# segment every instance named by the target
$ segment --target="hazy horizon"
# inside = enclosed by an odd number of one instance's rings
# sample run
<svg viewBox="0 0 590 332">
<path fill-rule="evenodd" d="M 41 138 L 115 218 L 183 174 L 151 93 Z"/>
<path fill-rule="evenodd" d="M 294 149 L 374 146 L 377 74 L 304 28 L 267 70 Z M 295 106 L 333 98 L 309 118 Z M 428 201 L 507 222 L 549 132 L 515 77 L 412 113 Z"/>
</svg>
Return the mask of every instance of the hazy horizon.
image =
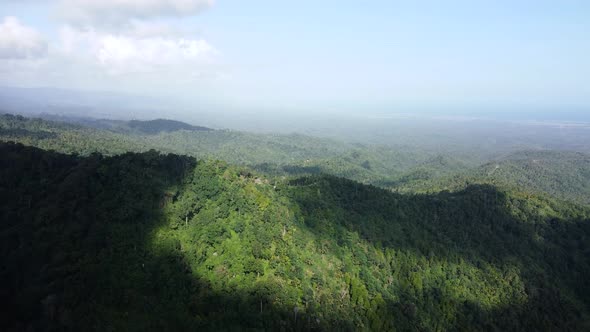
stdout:
<svg viewBox="0 0 590 332">
<path fill-rule="evenodd" d="M 190 118 L 202 111 L 228 113 L 268 112 L 294 116 L 298 114 L 403 113 L 455 116 L 498 117 L 503 119 L 585 121 L 590 105 L 590 43 L 584 31 L 590 31 L 590 5 L 580 1 L 526 1 L 518 2 L 422 1 L 415 3 L 376 1 L 365 4 L 340 2 L 300 2 L 183 0 L 163 1 L 28 0 L 24 1 L 4 1 L 0 6 L 0 86 L 39 87 L 108 92 L 143 96 L 162 101 L 164 108 L 176 108 L 174 115 Z"/>
</svg>

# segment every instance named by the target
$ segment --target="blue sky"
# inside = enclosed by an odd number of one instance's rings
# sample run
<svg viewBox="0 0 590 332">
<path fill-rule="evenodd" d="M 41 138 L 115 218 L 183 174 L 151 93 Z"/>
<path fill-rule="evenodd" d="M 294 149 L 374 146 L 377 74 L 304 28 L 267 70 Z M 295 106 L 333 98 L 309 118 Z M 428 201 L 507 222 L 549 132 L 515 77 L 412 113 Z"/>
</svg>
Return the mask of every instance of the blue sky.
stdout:
<svg viewBox="0 0 590 332">
<path fill-rule="evenodd" d="M 0 32 L 0 81 L 1 85 L 40 86 L 121 91 L 170 97 L 196 103 L 200 102 L 241 107 L 284 107 L 310 109 L 349 107 L 385 108 L 489 107 L 590 107 L 590 4 L 586 1 L 268 1 L 155 0 L 150 2 L 132 0 L 13 0 L 0 3 Z"/>
</svg>

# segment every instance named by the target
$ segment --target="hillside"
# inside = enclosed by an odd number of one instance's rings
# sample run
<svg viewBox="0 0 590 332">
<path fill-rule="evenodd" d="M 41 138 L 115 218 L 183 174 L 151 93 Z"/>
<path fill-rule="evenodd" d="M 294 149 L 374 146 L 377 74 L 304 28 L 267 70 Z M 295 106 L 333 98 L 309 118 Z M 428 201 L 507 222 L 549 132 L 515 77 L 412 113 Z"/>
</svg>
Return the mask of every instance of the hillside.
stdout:
<svg viewBox="0 0 590 332">
<path fill-rule="evenodd" d="M 590 210 L 576 205 L 484 185 L 470 186 L 461 191 L 424 195 L 402 195 L 336 177 L 322 175 L 286 180 L 253 174 L 246 169 L 215 161 L 196 161 L 192 158 L 148 152 L 105 157 L 95 154 L 83 158 L 10 143 L 0 144 L 0 246 L 2 261 L 2 330 L 124 330 L 128 331 L 264 329 L 271 330 L 568 330 L 577 331 L 590 329 L 590 264 L 589 260 Z"/>
<path fill-rule="evenodd" d="M 415 165 L 407 171 L 389 181 L 379 183 L 380 186 L 397 190 L 406 190 L 409 188 L 419 188 L 422 186 L 428 186 L 434 183 L 438 180 L 443 180 L 451 176 L 467 173 L 474 168 L 467 163 L 460 160 L 441 155 L 438 155 Z"/>
<path fill-rule="evenodd" d="M 497 161 L 486 164 L 479 168 L 476 176 L 489 179 L 494 182 L 510 184 L 531 190 L 542 191 L 554 196 L 569 200 L 575 200 L 583 203 L 590 204 L 590 155 L 574 152 L 552 151 L 524 151 L 519 153 L 512 154 Z"/>
<path fill-rule="evenodd" d="M 489 184 L 531 192 L 541 193 L 564 200 L 577 202 L 583 204 L 590 204 L 590 155 L 577 152 L 542 150 L 536 151 L 522 151 L 510 154 L 484 164 L 479 167 L 449 174 L 444 174 L 437 177 L 419 167 L 411 171 L 397 181 L 386 183 L 385 186 L 403 192 L 427 192 L 445 190 L 459 190 L 470 184 Z"/>
<path fill-rule="evenodd" d="M 155 135 L 164 132 L 171 132 L 183 130 L 192 131 L 212 131 L 213 129 L 201 126 L 195 126 L 184 122 L 167 119 L 141 120 L 130 120 L 130 121 L 106 119 L 98 119 L 86 117 L 66 116 L 43 113 L 38 117 L 44 120 L 67 123 L 97 129 L 103 129 L 118 133 L 142 135 Z"/>
<path fill-rule="evenodd" d="M 194 131 L 211 131 L 212 129 L 200 126 L 195 126 L 179 121 L 164 119 L 157 119 L 153 120 L 144 121 L 136 120 L 132 120 L 127 122 L 127 126 L 132 129 L 145 134 L 150 134 L 154 135 L 163 132 L 172 132 L 181 130 Z"/>
<path fill-rule="evenodd" d="M 297 175 L 325 173 L 349 178 L 366 183 L 378 184 L 390 181 L 410 170 L 415 166 L 424 163 L 433 158 L 431 154 L 424 151 L 402 147 L 371 146 L 347 143 L 297 134 L 284 135 L 270 134 L 258 134 L 226 130 L 202 131 L 189 131 L 185 130 L 146 135 L 122 129 L 126 126 L 125 122 L 109 120 L 83 121 L 76 124 L 17 116 L 6 114 L 0 116 L 0 141 L 12 141 L 65 153 L 75 153 L 86 155 L 97 152 L 107 155 L 121 154 L 128 151 L 143 152 L 152 149 L 167 153 L 173 153 L 193 156 L 202 159 L 220 159 L 235 164 L 243 165 L 274 175 Z M 435 167 L 449 168 L 441 164 Z"/>
<path fill-rule="evenodd" d="M 122 154 L 129 151 L 142 152 L 154 149 L 161 152 L 188 155 L 203 159 L 218 159 L 245 166 L 271 176 L 295 176 L 329 174 L 401 192 L 435 192 L 443 190 L 459 190 L 472 183 L 487 184 L 545 194 L 564 200 L 569 200 L 590 205 L 590 157 L 584 153 L 546 150 L 522 151 L 498 157 L 481 165 L 461 156 L 437 154 L 405 147 L 392 147 L 344 143 L 336 141 L 295 134 L 290 135 L 258 134 L 225 130 L 184 130 L 146 134 L 129 128 L 126 121 L 100 120 L 90 123 L 77 124 L 28 118 L 6 114 L 0 116 L 0 141 L 12 141 L 60 152 L 87 155 L 96 152 L 108 155 Z"/>
</svg>

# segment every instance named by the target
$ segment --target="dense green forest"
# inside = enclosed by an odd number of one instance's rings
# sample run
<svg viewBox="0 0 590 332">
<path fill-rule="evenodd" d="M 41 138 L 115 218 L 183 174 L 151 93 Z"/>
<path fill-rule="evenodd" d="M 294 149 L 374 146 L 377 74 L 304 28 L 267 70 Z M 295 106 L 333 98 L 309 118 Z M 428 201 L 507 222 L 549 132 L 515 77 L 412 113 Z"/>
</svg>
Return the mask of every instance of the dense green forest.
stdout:
<svg viewBox="0 0 590 332">
<path fill-rule="evenodd" d="M 84 125 L 28 118 L 6 114 L 0 116 L 0 141 L 14 141 L 33 146 L 65 153 L 76 153 L 82 155 L 88 155 L 94 152 L 110 155 L 120 154 L 128 151 L 141 152 L 153 149 L 166 153 L 173 153 L 193 156 L 200 159 L 219 159 L 235 164 L 244 165 L 257 170 L 278 175 L 296 175 L 325 173 L 350 178 L 361 182 L 374 184 L 390 182 L 416 166 L 429 163 L 436 155 L 412 148 L 402 147 L 370 146 L 358 144 L 348 144 L 337 141 L 295 134 L 288 135 L 258 134 L 226 130 L 183 130 L 167 131 L 169 126 L 151 129 L 159 134 L 120 130 L 129 126 L 121 121 L 99 120 L 92 122 L 84 121 Z M 434 162 L 430 168 L 442 174 L 449 174 L 465 167 L 455 169 Z"/>
<path fill-rule="evenodd" d="M 448 175 L 432 176 L 431 171 L 425 171 L 422 167 L 418 167 L 407 175 L 387 185 L 401 192 L 428 192 L 444 190 L 458 190 L 470 184 L 485 183 L 506 188 L 511 188 L 546 194 L 563 200 L 574 201 L 586 205 L 590 204 L 590 155 L 577 152 L 561 151 L 520 151 L 483 164 L 478 167 Z"/>
<path fill-rule="evenodd" d="M 590 155 L 574 152 L 552 151 L 524 151 L 517 154 L 512 154 L 496 162 L 488 163 L 479 168 L 474 177 L 486 178 L 498 183 L 504 183 L 526 188 L 537 191 L 542 191 L 554 196 L 569 200 L 575 200 L 583 203 L 590 204 Z"/>
<path fill-rule="evenodd" d="M 101 331 L 190 330 L 439 330 L 487 330 L 578 331 L 590 329 L 590 263 L 589 258 L 590 210 L 582 206 L 524 192 L 500 189 L 486 184 L 471 185 L 459 191 L 427 194 L 401 194 L 326 174 L 286 178 L 262 175 L 243 167 L 152 151 L 105 156 L 96 153 L 85 156 L 69 155 L 11 143 L 0 144 L 0 241 L 3 308 L 0 321 L 1 330 Z"/>
<path fill-rule="evenodd" d="M 509 332 L 590 332 L 590 0 L 372 1 L 58 0 L 0 0 L 0 332 Z"/>
<path fill-rule="evenodd" d="M 266 175 L 294 177 L 308 175 L 329 174 L 404 193 L 430 193 L 445 190 L 458 191 L 471 184 L 490 184 L 507 189 L 514 189 L 546 194 L 564 200 L 571 200 L 584 204 L 590 204 L 590 155 L 576 152 L 541 150 L 525 150 L 507 154 L 499 154 L 491 159 L 488 154 L 472 155 L 444 153 L 400 146 L 387 146 L 354 144 L 296 134 L 289 135 L 259 134 L 227 130 L 215 130 L 167 120 L 141 121 L 142 125 L 150 130 L 131 130 L 133 121 L 75 119 L 63 118 L 76 123 L 43 120 L 5 114 L 0 116 L 0 141 L 14 141 L 48 150 L 86 156 L 96 152 L 106 155 L 116 155 L 128 152 L 144 152 L 153 149 L 161 152 L 193 156 L 199 159 L 217 159 L 248 167 Z"/>
<path fill-rule="evenodd" d="M 200 126 L 194 126 L 187 124 L 183 122 L 165 119 L 157 119 L 148 121 L 132 120 L 126 123 L 131 130 L 135 130 L 145 134 L 157 134 L 161 132 L 172 132 L 181 130 L 194 131 L 209 131 L 213 129 Z"/>
</svg>

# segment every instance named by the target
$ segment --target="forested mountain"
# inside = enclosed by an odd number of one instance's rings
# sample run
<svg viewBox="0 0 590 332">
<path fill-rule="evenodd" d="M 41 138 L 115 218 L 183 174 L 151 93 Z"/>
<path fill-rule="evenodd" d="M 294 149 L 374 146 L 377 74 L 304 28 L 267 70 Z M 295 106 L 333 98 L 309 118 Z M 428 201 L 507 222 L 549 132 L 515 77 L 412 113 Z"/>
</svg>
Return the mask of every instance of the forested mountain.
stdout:
<svg viewBox="0 0 590 332">
<path fill-rule="evenodd" d="M 0 332 L 75 332 L 262 331 L 537 332 L 590 332 L 590 56 L 590 37 L 590 1 L 371 1 L 334 1 L 334 5 L 318 1 L 105 0 L 0 0 L 0 191 Z"/>
<path fill-rule="evenodd" d="M 497 161 L 484 165 L 477 170 L 476 176 L 489 179 L 495 182 L 515 185 L 529 190 L 542 191 L 554 196 L 569 200 L 574 200 L 585 203 L 590 205 L 590 155 L 575 152 L 553 151 L 525 151 L 512 154 Z"/>
<path fill-rule="evenodd" d="M 438 155 L 415 165 L 407 171 L 396 177 L 391 181 L 383 182 L 378 184 L 383 187 L 390 188 L 397 190 L 404 190 L 413 189 L 417 187 L 424 186 L 428 187 L 430 185 L 437 179 L 446 179 L 447 177 L 465 173 L 469 171 L 474 167 L 466 162 L 446 156 Z"/>
<path fill-rule="evenodd" d="M 422 167 L 418 167 L 396 181 L 384 184 L 388 187 L 403 192 L 428 192 L 444 190 L 456 191 L 470 184 L 479 183 L 484 183 L 531 192 L 542 193 L 564 200 L 573 201 L 584 204 L 590 204 L 590 155 L 577 152 L 539 150 L 541 151 L 522 151 L 510 154 L 484 164 L 479 167 L 436 177 L 431 175 L 433 171 L 423 171 Z"/>
<path fill-rule="evenodd" d="M 104 129 L 119 133 L 145 135 L 154 135 L 163 132 L 172 132 L 181 130 L 192 131 L 210 131 L 214 129 L 201 126 L 195 126 L 184 122 L 167 119 L 159 119 L 143 121 L 144 120 L 133 120 L 127 121 L 121 120 L 101 119 L 97 119 L 85 117 L 67 116 L 62 116 L 44 113 L 38 116 L 43 120 L 62 122 L 80 125 L 87 127 L 98 129 Z"/>
<path fill-rule="evenodd" d="M 353 144 L 295 134 L 289 135 L 257 134 L 226 130 L 178 129 L 190 125 L 164 121 L 165 125 L 158 120 L 142 122 L 145 126 L 164 130 L 156 134 L 129 128 L 129 122 L 114 120 L 79 120 L 77 124 L 28 118 L 6 114 L 0 116 L 0 140 L 17 142 L 60 152 L 87 155 L 97 152 L 107 155 L 121 154 L 129 151 L 142 152 L 154 149 L 161 152 L 188 155 L 203 159 L 218 159 L 249 167 L 265 174 L 275 176 L 296 176 L 320 174 L 330 174 L 401 192 L 434 192 L 442 190 L 459 190 L 472 183 L 489 184 L 535 192 L 542 192 L 558 198 L 585 204 L 590 203 L 590 157 L 586 154 L 575 152 L 543 150 L 527 150 L 500 156 L 479 165 L 480 157 L 467 158 L 461 155 L 439 154 L 402 147 L 394 147 Z M 174 131 L 166 132 L 167 128 Z"/>
<path fill-rule="evenodd" d="M 287 135 L 265 134 L 257 134 L 227 130 L 199 131 L 181 130 L 148 135 L 141 132 L 120 129 L 128 127 L 125 122 L 108 120 L 77 120 L 78 124 L 72 124 L 59 121 L 50 121 L 6 114 L 0 116 L 0 140 L 20 142 L 24 144 L 66 153 L 77 153 L 83 155 L 98 152 L 108 155 L 120 154 L 128 151 L 141 152 L 153 149 L 164 152 L 189 155 L 202 159 L 219 159 L 279 175 L 296 175 L 325 173 L 349 178 L 366 183 L 380 184 L 390 181 L 410 170 L 415 166 L 425 163 L 434 158 L 432 154 L 420 150 L 401 147 L 370 146 L 357 144 L 349 144 L 327 139 L 318 138 L 296 134 Z M 444 166 L 445 172 L 450 168 Z"/>
<path fill-rule="evenodd" d="M 426 195 L 402 195 L 336 177 L 320 175 L 289 180 L 252 174 L 248 169 L 152 151 L 105 157 L 95 153 L 87 157 L 71 156 L 10 143 L 0 145 L 0 248 L 2 255 L 2 330 L 223 330 L 236 329 L 305 330 L 586 330 L 590 328 L 589 239 L 590 209 L 524 193 L 502 191 L 488 185 L 475 185 L 458 192 Z"/>
<path fill-rule="evenodd" d="M 172 132 L 181 130 L 194 131 L 209 131 L 213 129 L 200 126 L 195 126 L 182 122 L 173 120 L 163 119 L 157 119 L 148 121 L 132 120 L 127 122 L 127 126 L 132 129 L 147 134 L 157 134 L 161 132 Z"/>
</svg>

